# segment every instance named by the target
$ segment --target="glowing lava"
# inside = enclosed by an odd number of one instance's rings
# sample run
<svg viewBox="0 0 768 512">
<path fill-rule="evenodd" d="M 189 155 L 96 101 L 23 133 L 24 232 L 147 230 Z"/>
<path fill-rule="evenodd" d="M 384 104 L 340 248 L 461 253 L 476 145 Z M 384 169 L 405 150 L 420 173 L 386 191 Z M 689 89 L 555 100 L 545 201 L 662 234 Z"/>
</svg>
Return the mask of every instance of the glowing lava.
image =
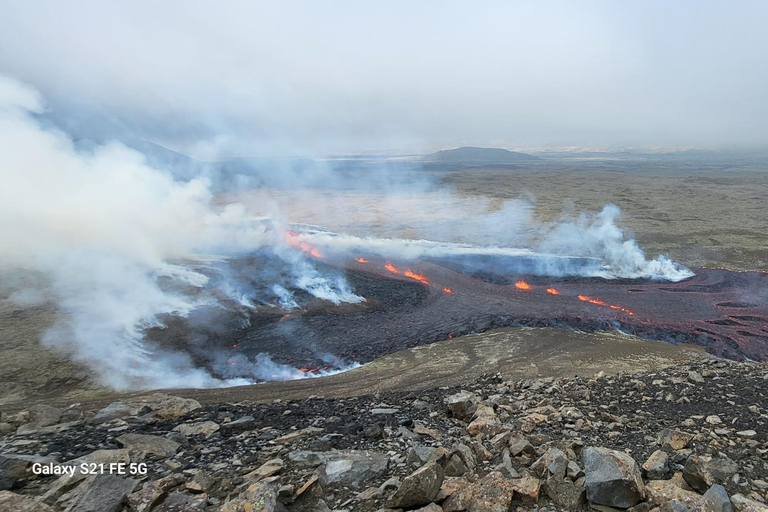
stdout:
<svg viewBox="0 0 768 512">
<path fill-rule="evenodd" d="M 318 258 L 322 258 L 323 254 L 316 248 L 309 244 L 305 242 L 298 240 L 298 235 L 293 232 L 287 232 L 287 243 L 293 247 L 295 247 L 312 256 Z"/>
<path fill-rule="evenodd" d="M 443 288 L 444 293 L 448 294 L 452 294 L 453 292 L 450 288 L 446 287 Z"/>
<path fill-rule="evenodd" d="M 404 276 L 408 277 L 421 282 L 425 284 L 429 284 L 429 282 L 423 275 L 414 273 L 412 270 L 409 269 L 404 272 Z"/>
<path fill-rule="evenodd" d="M 384 264 L 384 268 L 390 272 L 397 274 L 401 273 L 400 272 L 397 268 L 393 266 L 391 262 L 387 261 L 385 265 Z"/>
<path fill-rule="evenodd" d="M 560 294 L 557 289 L 553 288 L 548 288 L 547 287 L 546 292 L 553 295 L 560 295 Z"/>
<path fill-rule="evenodd" d="M 519 280 L 519 281 L 515 283 L 515 287 L 522 290 L 531 290 L 532 288 L 530 285 L 523 280 Z"/>
<path fill-rule="evenodd" d="M 369 260 L 368 260 L 364 258 L 355 258 L 355 262 L 356 261 L 359 263 L 369 263 Z"/>
<path fill-rule="evenodd" d="M 616 305 L 608 304 L 603 301 L 588 296 L 582 295 L 578 295 L 578 299 L 582 301 L 586 302 L 600 306 L 608 307 L 611 309 L 619 310 L 632 316 L 635 314 L 632 311 Z"/>
</svg>

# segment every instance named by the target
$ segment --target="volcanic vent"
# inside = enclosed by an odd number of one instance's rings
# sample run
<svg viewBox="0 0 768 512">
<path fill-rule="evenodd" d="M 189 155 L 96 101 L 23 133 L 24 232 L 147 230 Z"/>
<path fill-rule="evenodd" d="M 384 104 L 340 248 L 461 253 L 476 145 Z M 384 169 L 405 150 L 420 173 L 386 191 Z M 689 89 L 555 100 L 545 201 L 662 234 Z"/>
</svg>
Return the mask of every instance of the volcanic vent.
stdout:
<svg viewBox="0 0 768 512">
<path fill-rule="evenodd" d="M 321 248 L 295 240 L 291 244 L 307 254 L 322 271 L 342 273 L 354 292 L 366 300 L 355 304 L 335 304 L 307 296 L 300 299 L 300 307 L 290 310 L 274 307 L 220 309 L 208 312 L 203 321 L 196 315 L 166 319 L 166 327 L 150 329 L 147 337 L 163 345 L 183 346 L 200 365 L 223 377 L 252 376 L 254 362 L 275 364 L 274 379 L 292 378 L 290 372 L 318 372 L 342 368 L 353 362 L 366 362 L 388 353 L 461 335 L 505 326 L 564 327 L 587 331 L 617 330 L 649 339 L 700 344 L 714 355 L 734 359 L 768 360 L 768 273 L 758 271 L 742 272 L 701 267 L 692 277 L 676 282 L 648 279 L 608 279 L 600 277 L 546 277 L 535 271 L 542 264 L 537 258 L 462 254 L 460 258 L 448 255 L 397 260 L 368 254 L 353 256 L 327 256 Z M 570 261 L 569 265 L 591 265 L 589 261 Z M 245 259 L 231 265 L 247 264 Z"/>
</svg>

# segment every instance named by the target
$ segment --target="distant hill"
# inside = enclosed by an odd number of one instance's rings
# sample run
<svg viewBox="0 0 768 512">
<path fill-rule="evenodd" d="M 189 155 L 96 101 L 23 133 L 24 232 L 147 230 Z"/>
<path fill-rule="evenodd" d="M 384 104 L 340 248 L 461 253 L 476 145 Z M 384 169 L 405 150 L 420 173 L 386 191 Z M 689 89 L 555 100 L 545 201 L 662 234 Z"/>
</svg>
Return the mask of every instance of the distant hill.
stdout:
<svg viewBox="0 0 768 512">
<path fill-rule="evenodd" d="M 524 162 L 526 161 L 539 160 L 539 158 L 531 155 L 499 148 L 460 147 L 462 148 L 439 151 L 435 153 L 425 156 L 424 160 L 430 162 L 475 165 L 506 164 Z"/>
</svg>

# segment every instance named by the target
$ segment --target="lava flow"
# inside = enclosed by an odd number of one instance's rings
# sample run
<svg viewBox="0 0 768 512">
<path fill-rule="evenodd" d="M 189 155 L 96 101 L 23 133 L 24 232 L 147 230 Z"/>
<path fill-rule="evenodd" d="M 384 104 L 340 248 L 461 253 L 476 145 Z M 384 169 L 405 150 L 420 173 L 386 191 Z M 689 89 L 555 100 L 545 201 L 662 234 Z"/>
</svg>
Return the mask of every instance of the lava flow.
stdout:
<svg viewBox="0 0 768 512">
<path fill-rule="evenodd" d="M 233 313 L 232 319 L 211 325 L 193 317 L 165 319 L 167 327 L 148 329 L 147 337 L 160 343 L 184 343 L 194 360 L 216 372 L 215 345 L 251 358 L 266 352 L 274 361 L 311 370 L 328 364 L 316 354 L 338 354 L 347 359 L 355 352 L 358 361 L 365 362 L 399 350 L 493 328 L 513 326 L 572 328 L 587 331 L 616 329 L 648 339 L 699 344 L 714 355 L 735 359 L 768 360 L 768 274 L 761 272 L 735 272 L 719 269 L 698 269 L 695 276 L 677 283 L 645 279 L 557 278 L 538 276 L 506 275 L 502 273 L 459 271 L 434 261 L 411 261 L 400 267 L 388 260 L 359 265 L 351 258 L 345 262 L 317 260 L 319 270 L 343 272 L 351 289 L 366 300 L 358 304 L 338 305 L 304 299 L 290 315 L 267 309 Z M 206 339 L 206 345 L 194 344 L 194 339 Z M 419 273 L 410 270 L 418 263 Z M 249 315 L 244 323 L 241 314 Z"/>
</svg>

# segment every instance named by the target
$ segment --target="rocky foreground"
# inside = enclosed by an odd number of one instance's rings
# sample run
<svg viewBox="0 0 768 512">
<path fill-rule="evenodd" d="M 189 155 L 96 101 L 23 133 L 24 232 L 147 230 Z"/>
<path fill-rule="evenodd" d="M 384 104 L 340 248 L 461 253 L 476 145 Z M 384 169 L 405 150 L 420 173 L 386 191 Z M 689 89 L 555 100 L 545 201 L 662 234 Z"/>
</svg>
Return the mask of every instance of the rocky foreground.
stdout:
<svg viewBox="0 0 768 512">
<path fill-rule="evenodd" d="M 502 382 L 496 375 L 459 388 L 337 399 L 312 396 L 298 402 L 201 404 L 194 400 L 158 394 L 116 402 L 96 412 L 75 404 L 64 410 L 42 404 L 0 418 L 0 511 L 266 511 L 417 510 L 431 512 L 620 509 L 636 511 L 767 511 L 768 471 L 768 367 L 764 365 L 713 361 L 630 375 Z"/>
</svg>

